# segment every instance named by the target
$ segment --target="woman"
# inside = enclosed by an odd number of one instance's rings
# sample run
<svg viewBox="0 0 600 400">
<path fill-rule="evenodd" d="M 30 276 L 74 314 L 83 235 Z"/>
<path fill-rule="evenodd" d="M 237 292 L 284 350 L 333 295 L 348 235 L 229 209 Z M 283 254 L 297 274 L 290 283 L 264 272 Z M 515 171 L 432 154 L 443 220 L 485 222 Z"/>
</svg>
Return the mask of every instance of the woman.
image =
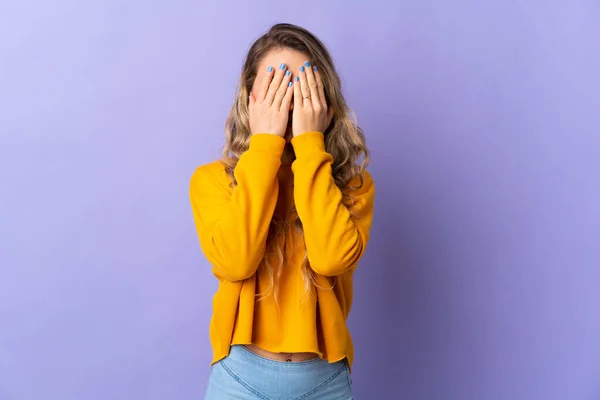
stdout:
<svg viewBox="0 0 600 400">
<path fill-rule="evenodd" d="M 328 51 L 318 39 L 306 30 L 290 24 L 277 24 L 251 46 L 242 71 L 237 96 L 226 123 L 226 142 L 222 160 L 199 167 L 191 178 L 190 194 L 195 222 L 201 246 L 220 284 L 213 300 L 210 336 L 213 354 L 206 399 L 352 399 L 350 369 L 353 359 L 353 344 L 345 322 L 352 304 L 352 275 L 367 246 L 372 218 L 375 191 L 372 179 L 365 169 L 369 156 L 362 130 L 350 119 L 350 112 L 341 93 L 341 84 Z"/>
</svg>

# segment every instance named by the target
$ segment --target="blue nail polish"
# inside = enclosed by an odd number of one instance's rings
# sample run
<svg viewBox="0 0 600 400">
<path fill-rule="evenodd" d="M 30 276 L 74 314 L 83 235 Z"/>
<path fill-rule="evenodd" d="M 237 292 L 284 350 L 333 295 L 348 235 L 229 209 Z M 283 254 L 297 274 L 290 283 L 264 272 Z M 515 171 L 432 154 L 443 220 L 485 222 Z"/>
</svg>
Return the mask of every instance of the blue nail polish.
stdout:
<svg viewBox="0 0 600 400">
<path fill-rule="evenodd" d="M 311 62 L 307 61 L 303 64 L 307 67 L 310 67 L 310 63 Z"/>
<path fill-rule="evenodd" d="M 288 72 L 287 70 L 285 75 L 288 76 L 292 73 L 288 70 Z"/>
<path fill-rule="evenodd" d="M 268 72 L 272 72 L 273 70 L 273 69 L 270 65 L 268 68 Z"/>
<path fill-rule="evenodd" d="M 280 66 L 280 69 L 283 70 L 287 67 L 286 66 L 283 62 Z"/>
<path fill-rule="evenodd" d="M 313 65 L 313 69 L 316 73 L 318 70 L 316 64 L 314 67 Z"/>
<path fill-rule="evenodd" d="M 303 66 L 300 67 L 300 72 L 304 72 L 305 71 L 305 67 Z"/>
<path fill-rule="evenodd" d="M 297 82 L 299 81 L 299 77 L 297 75 L 295 78 L 296 83 Z"/>
<path fill-rule="evenodd" d="M 292 82 L 289 82 L 288 87 L 291 87 L 292 86 Z"/>
</svg>

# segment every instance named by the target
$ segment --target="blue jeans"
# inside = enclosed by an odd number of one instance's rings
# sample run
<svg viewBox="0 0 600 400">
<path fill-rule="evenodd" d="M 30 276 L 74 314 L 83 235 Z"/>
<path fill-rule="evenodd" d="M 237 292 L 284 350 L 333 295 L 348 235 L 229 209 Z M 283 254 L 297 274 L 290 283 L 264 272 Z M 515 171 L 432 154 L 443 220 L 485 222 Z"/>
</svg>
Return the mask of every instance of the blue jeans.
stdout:
<svg viewBox="0 0 600 400">
<path fill-rule="evenodd" d="M 271 360 L 260 356 L 241 346 L 236 345 L 231 347 L 230 354 L 212 366 L 206 393 L 205 400 L 251 399 L 274 400 L 311 400 L 315 399 L 324 400 L 352 400 L 352 382 L 346 360 L 339 361 L 331 364 L 319 358 L 301 362 L 285 362 Z"/>
</svg>

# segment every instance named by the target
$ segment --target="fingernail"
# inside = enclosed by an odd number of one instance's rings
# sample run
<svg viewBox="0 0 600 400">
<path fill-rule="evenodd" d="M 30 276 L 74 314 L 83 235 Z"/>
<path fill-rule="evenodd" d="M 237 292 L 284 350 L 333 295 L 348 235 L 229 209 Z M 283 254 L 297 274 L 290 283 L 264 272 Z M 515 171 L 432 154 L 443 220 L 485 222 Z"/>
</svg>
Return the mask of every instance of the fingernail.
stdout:
<svg viewBox="0 0 600 400">
<path fill-rule="evenodd" d="M 300 67 L 300 72 L 304 72 L 305 71 L 305 67 L 303 66 Z"/>
<path fill-rule="evenodd" d="M 316 73 L 318 70 L 316 64 L 314 67 L 313 65 L 313 69 Z"/>
<path fill-rule="evenodd" d="M 292 73 L 288 70 L 288 72 L 287 70 L 285 75 L 288 76 Z"/>
<path fill-rule="evenodd" d="M 297 75 L 295 78 L 296 83 L 298 80 L 299 82 L 299 78 Z"/>
<path fill-rule="evenodd" d="M 268 72 L 272 72 L 273 70 L 273 69 L 270 65 L 268 68 Z"/>
<path fill-rule="evenodd" d="M 292 86 L 292 82 L 289 82 L 288 87 L 291 87 Z"/>
<path fill-rule="evenodd" d="M 280 69 L 283 70 L 287 67 L 286 66 L 283 62 L 280 66 Z"/>
<path fill-rule="evenodd" d="M 303 64 L 307 67 L 310 67 L 310 63 L 311 62 L 307 61 Z"/>
</svg>

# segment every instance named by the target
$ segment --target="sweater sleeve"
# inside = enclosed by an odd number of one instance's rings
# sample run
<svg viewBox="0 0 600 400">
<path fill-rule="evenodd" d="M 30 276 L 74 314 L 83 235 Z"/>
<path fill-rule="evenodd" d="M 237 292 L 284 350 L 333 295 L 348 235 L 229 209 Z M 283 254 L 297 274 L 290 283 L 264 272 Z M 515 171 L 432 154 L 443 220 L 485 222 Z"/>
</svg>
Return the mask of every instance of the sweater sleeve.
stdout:
<svg viewBox="0 0 600 400">
<path fill-rule="evenodd" d="M 210 168 L 211 164 L 198 168 L 192 176 L 190 186 L 190 197 L 194 219 L 201 247 L 208 260 L 213 266 L 213 270 L 218 277 L 231 281 L 239 281 L 251 277 L 256 271 L 264 255 L 269 227 L 277 201 L 279 187 L 277 177 L 285 142 L 283 138 L 268 134 L 258 134 L 251 137 L 249 150 L 242 154 L 233 172 L 238 185 L 232 189 L 229 185 L 229 180 L 223 169 Z"/>
<path fill-rule="evenodd" d="M 365 171 L 363 175 L 363 185 L 350 193 L 354 200 L 351 205 L 344 204 L 342 192 L 336 185 L 332 175 L 333 156 L 326 152 L 323 133 L 318 132 L 309 132 L 296 136 L 292 142 L 297 157 L 292 166 L 294 174 L 294 196 L 296 209 L 303 226 L 308 259 L 312 268 L 316 273 L 327 276 L 336 276 L 356 267 L 366 248 L 373 216 L 375 189 L 371 176 Z M 360 181 L 357 176 L 350 184 L 357 187 Z"/>
</svg>

